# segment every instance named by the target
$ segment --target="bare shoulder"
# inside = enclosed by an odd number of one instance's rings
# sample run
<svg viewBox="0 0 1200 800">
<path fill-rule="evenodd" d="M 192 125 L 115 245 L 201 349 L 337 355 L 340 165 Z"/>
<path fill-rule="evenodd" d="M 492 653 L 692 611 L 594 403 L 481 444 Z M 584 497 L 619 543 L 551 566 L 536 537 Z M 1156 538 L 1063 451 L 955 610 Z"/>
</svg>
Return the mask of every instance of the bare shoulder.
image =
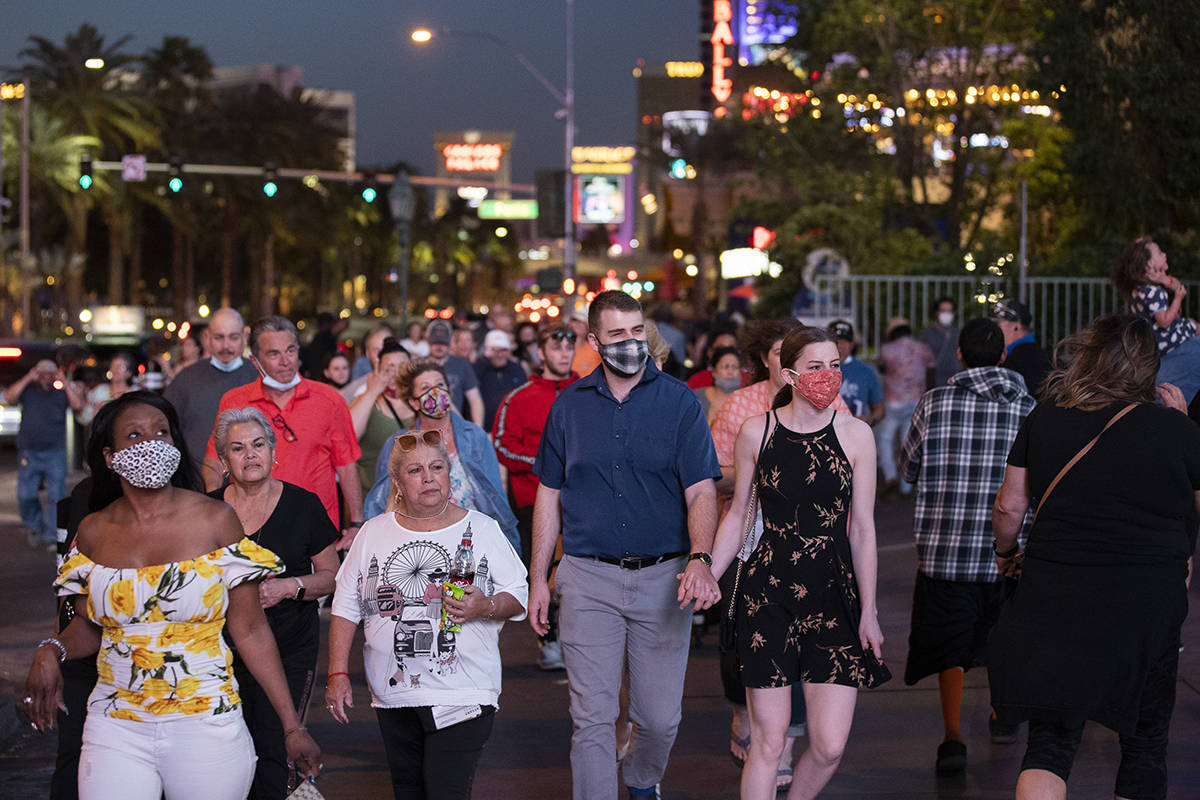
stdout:
<svg viewBox="0 0 1200 800">
<path fill-rule="evenodd" d="M 834 429 L 843 446 L 857 448 L 868 444 L 874 449 L 874 438 L 871 426 L 862 420 L 849 414 L 837 414 L 834 420 Z"/>
<path fill-rule="evenodd" d="M 769 413 L 764 413 L 747 418 L 742 424 L 738 433 L 736 443 L 736 448 L 754 446 L 755 450 L 762 437 L 769 418 Z"/>
<path fill-rule="evenodd" d="M 214 549 L 238 542 L 243 536 L 243 529 L 235 511 L 225 502 L 197 492 L 181 491 L 182 500 L 179 505 L 179 515 L 191 521 L 192 527 L 196 530 L 197 538 L 203 536 L 211 541 Z"/>
</svg>

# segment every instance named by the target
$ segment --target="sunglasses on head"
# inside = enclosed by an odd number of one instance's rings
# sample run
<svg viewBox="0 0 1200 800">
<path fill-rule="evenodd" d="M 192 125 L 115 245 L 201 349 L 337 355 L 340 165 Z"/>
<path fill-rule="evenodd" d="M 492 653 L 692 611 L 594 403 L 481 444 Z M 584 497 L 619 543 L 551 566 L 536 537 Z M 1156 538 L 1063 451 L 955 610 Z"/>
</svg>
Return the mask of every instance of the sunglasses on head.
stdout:
<svg viewBox="0 0 1200 800">
<path fill-rule="evenodd" d="M 426 446 L 436 447 L 442 444 L 442 439 L 441 432 L 437 430 L 430 430 L 419 433 L 414 433 L 398 434 L 394 437 L 397 445 L 401 451 L 406 452 L 414 450 L 417 446 L 419 442 L 423 442 Z"/>
<path fill-rule="evenodd" d="M 557 341 L 562 341 L 564 340 L 571 343 L 575 342 L 577 338 L 577 334 L 572 331 L 556 331 L 548 335 L 548 338 Z"/>
</svg>

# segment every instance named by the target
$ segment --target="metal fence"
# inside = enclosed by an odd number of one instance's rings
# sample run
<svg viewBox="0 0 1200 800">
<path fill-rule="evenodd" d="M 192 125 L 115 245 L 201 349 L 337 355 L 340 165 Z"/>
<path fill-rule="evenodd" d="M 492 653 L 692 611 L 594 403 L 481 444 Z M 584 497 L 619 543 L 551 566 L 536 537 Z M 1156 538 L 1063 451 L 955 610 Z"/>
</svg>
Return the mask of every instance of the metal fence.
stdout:
<svg viewBox="0 0 1200 800">
<path fill-rule="evenodd" d="M 823 324 L 838 318 L 851 320 L 859 334 L 864 355 L 869 357 L 878 352 L 889 319 L 902 316 L 910 321 L 915 333 L 931 322 L 934 302 L 943 296 L 955 300 L 961 321 L 986 314 L 993 297 L 1015 297 L 1017 292 L 1017 278 L 999 277 L 985 282 L 974 276 L 826 275 L 814 277 L 814 319 L 804 319 L 811 324 Z M 1043 346 L 1050 347 L 1100 315 L 1127 310 L 1127 305 L 1120 301 L 1109 280 L 1100 278 L 1038 276 L 1026 280 L 1026 302 L 1032 316 L 1035 335 Z M 1200 294 L 1200 281 L 1186 282 L 1188 292 L 1183 308 L 1186 316 L 1196 317 Z"/>
</svg>

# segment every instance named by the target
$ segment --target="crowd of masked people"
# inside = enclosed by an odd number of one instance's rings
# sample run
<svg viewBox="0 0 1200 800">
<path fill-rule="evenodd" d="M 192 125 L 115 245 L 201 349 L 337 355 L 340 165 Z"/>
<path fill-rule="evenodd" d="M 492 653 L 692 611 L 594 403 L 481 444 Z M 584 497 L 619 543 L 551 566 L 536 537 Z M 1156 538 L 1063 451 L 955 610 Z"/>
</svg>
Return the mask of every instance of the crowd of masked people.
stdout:
<svg viewBox="0 0 1200 800">
<path fill-rule="evenodd" d="M 1153 241 L 1139 238 L 1115 260 L 1112 277 L 1130 312 L 1101 317 L 1048 350 L 1036 341 L 1031 309 L 1012 298 L 966 320 L 951 298 L 937 299 L 920 331 L 904 318 L 889 319 L 873 365 L 859 358 L 861 335 L 850 319 L 815 327 L 795 319 L 677 321 L 665 306 L 648 314 L 632 296 L 610 290 L 563 320 L 517 324 L 512 314 L 376 328 L 347 348 L 344 321 L 324 314 L 306 343 L 290 320 L 273 315 L 247 324 L 233 308 L 213 314 L 193 363 L 174 372 L 162 392 L 131 384 L 131 365 L 115 357 L 104 382 L 85 393 L 47 361 L 5 391 L 5 402 L 22 405 L 20 509 L 29 531 L 59 540 L 57 629 L 37 646 L 22 704 L 34 727 L 60 729 L 52 798 L 280 798 L 320 773 L 320 748 L 304 727 L 312 693 L 323 689 L 325 711 L 344 724 L 366 681 L 397 798 L 468 797 L 500 704 L 502 624 L 527 618 L 539 638 L 538 666 L 568 673 L 573 797 L 658 797 L 678 727 L 690 644 L 706 618 L 720 627 L 722 687 L 731 707 L 730 748 L 745 798 L 815 798 L 840 766 L 860 691 L 890 681 L 877 605 L 876 499 L 892 494 L 913 498 L 888 507 L 911 511 L 917 559 L 904 683 L 936 676 L 945 736 L 929 763 L 941 775 L 963 772 L 969 760 L 960 720 L 965 672 L 986 665 L 991 693 L 990 737 L 999 745 L 1027 738 L 1015 796 L 1062 799 L 1086 722 L 1098 722 L 1119 734 L 1118 798 L 1166 797 L 1166 747 L 1200 502 L 1200 431 L 1186 413 L 1200 385 L 1195 322 L 1183 315 L 1184 288 Z M 57 476 L 66 409 L 88 424 L 87 477 L 68 493 Z M 328 665 L 317 665 L 323 598 L 329 597 Z M 54 508 L 41 508 L 36 488 L 44 482 Z M 361 627 L 361 673 L 350 655 Z"/>
</svg>

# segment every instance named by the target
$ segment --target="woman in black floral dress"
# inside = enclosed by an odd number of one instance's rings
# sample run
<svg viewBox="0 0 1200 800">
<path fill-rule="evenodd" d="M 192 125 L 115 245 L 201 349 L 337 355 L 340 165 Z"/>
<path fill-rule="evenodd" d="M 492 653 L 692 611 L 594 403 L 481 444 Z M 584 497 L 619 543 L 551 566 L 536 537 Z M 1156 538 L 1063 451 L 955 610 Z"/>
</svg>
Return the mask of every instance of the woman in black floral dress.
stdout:
<svg viewBox="0 0 1200 800">
<path fill-rule="evenodd" d="M 741 782 L 742 798 L 773 798 L 777 764 L 788 734 L 791 683 L 802 682 L 808 710 L 808 747 L 797 763 L 788 800 L 815 797 L 835 772 L 848 737 L 859 687 L 873 687 L 888 677 L 879 660 L 883 640 L 875 609 L 876 559 L 874 522 L 875 448 L 870 426 L 852 416 L 836 414 L 830 407 L 842 382 L 837 345 L 826 331 L 806 326 L 785 337 L 780 357 L 787 386 L 781 390 L 770 413 L 748 419 L 739 432 L 735 447 L 737 482 L 730 510 L 718 531 L 713 570 L 719 576 L 739 552 L 754 484 L 763 511 L 764 531 L 745 568 L 736 602 L 738 649 L 750 712 L 751 745 Z"/>
</svg>

